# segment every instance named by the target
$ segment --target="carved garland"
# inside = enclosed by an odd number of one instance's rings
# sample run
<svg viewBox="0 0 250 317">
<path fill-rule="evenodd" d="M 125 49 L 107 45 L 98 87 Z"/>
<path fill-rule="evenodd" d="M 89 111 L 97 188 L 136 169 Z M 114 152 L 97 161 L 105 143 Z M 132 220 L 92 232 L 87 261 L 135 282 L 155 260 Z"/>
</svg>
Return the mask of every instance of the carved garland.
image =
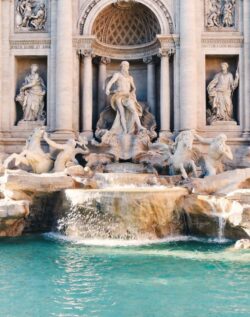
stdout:
<svg viewBox="0 0 250 317">
<path fill-rule="evenodd" d="M 161 0 L 151 0 L 154 2 L 158 5 L 163 12 L 169 24 L 170 32 L 172 35 L 174 32 L 174 25 L 171 17 L 169 12 L 167 8 Z M 84 26 L 88 16 L 93 8 L 94 8 L 96 4 L 97 4 L 102 0 L 93 0 L 88 6 L 85 11 L 84 15 L 82 17 L 80 24 L 80 35 L 83 35 L 83 32 Z"/>
</svg>

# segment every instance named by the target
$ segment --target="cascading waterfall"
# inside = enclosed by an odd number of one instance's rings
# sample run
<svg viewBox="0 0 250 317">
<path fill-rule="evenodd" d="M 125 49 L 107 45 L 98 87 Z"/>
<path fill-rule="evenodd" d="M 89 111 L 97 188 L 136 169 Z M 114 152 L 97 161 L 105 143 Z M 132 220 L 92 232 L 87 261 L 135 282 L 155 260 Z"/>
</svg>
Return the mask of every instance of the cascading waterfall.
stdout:
<svg viewBox="0 0 250 317">
<path fill-rule="evenodd" d="M 92 238 L 109 239 L 155 239 L 162 238 L 173 235 L 179 235 L 183 233 L 183 225 L 176 207 L 176 203 L 179 198 L 187 194 L 187 190 L 183 188 L 169 188 L 161 186 L 152 187 L 130 186 L 119 186 L 119 182 L 116 187 L 108 186 L 102 189 L 94 190 L 79 189 L 65 190 L 60 198 L 60 206 L 57 207 L 58 212 L 57 219 L 57 229 L 68 236 L 90 239 Z M 113 175 L 111 180 L 112 184 L 114 180 Z"/>
<path fill-rule="evenodd" d="M 218 232 L 217 236 L 220 242 L 221 241 L 225 240 L 225 228 L 227 224 L 228 220 L 236 226 L 240 223 L 239 219 L 241 219 L 241 215 L 243 211 L 243 209 L 242 205 L 235 201 L 230 201 L 224 197 L 220 197 L 212 196 L 207 199 L 207 201 L 211 207 L 211 209 L 213 216 L 217 219 L 218 223 Z"/>
</svg>

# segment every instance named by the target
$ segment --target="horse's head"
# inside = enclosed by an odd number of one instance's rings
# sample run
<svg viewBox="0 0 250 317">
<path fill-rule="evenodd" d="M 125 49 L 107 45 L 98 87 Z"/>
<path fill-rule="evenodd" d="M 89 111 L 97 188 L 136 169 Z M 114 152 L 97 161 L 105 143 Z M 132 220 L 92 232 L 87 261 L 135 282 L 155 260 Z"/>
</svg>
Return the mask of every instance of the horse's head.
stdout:
<svg viewBox="0 0 250 317">
<path fill-rule="evenodd" d="M 38 127 L 36 128 L 35 128 L 33 133 L 32 136 L 33 139 L 40 139 L 42 138 L 45 131 L 45 127 Z"/>
<path fill-rule="evenodd" d="M 189 130 L 181 132 L 176 138 L 175 140 L 174 147 L 177 149 L 180 145 L 183 149 L 184 148 L 187 150 L 192 150 L 192 149 L 194 138 L 193 132 Z"/>
<path fill-rule="evenodd" d="M 26 146 L 25 148 L 31 150 L 42 150 L 40 144 L 40 142 L 42 138 L 45 131 L 45 128 L 43 127 L 37 127 L 39 128 L 35 128 L 32 134 L 27 141 Z"/>
</svg>

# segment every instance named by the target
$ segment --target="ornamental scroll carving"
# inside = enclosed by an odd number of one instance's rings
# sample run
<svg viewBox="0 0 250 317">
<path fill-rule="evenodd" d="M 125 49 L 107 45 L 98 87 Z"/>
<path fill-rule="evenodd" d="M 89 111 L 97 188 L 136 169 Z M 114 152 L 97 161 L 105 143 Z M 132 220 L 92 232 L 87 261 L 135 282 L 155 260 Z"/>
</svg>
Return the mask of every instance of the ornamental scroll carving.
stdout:
<svg viewBox="0 0 250 317">
<path fill-rule="evenodd" d="M 15 24 L 16 30 L 17 32 L 42 31 L 46 31 L 47 23 L 47 9 L 46 0 L 16 0 L 15 7 Z"/>
<path fill-rule="evenodd" d="M 205 24 L 207 29 L 213 31 L 224 30 L 222 31 L 228 30 L 226 29 L 231 30 L 236 28 L 236 4 L 237 4 L 236 0 L 205 0 L 206 16 L 206 20 Z"/>
</svg>

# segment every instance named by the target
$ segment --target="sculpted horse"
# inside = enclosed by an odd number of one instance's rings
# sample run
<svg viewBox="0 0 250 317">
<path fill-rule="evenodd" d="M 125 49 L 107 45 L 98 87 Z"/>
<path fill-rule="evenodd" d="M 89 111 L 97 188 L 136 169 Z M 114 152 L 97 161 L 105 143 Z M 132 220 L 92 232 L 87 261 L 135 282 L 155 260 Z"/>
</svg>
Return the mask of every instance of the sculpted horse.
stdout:
<svg viewBox="0 0 250 317">
<path fill-rule="evenodd" d="M 53 161 L 50 156 L 50 153 L 45 153 L 41 146 L 41 141 L 45 132 L 44 128 L 36 128 L 33 133 L 26 142 L 26 144 L 24 148 L 20 154 L 13 154 L 8 157 L 4 162 L 4 168 L 9 169 L 14 169 L 18 168 L 23 169 L 22 166 L 25 166 L 26 171 L 28 169 L 33 172 L 38 174 L 45 173 L 49 172 L 53 167 Z"/>
<path fill-rule="evenodd" d="M 184 131 L 179 134 L 175 140 L 175 142 L 173 145 L 174 150 L 174 154 L 170 156 L 169 163 L 170 169 L 170 173 L 171 175 L 175 175 L 181 173 L 181 174 L 184 179 L 188 179 L 188 173 L 191 171 L 194 177 L 198 177 L 195 163 L 193 159 L 194 153 L 192 149 L 193 145 L 194 137 L 192 131 Z"/>
</svg>

